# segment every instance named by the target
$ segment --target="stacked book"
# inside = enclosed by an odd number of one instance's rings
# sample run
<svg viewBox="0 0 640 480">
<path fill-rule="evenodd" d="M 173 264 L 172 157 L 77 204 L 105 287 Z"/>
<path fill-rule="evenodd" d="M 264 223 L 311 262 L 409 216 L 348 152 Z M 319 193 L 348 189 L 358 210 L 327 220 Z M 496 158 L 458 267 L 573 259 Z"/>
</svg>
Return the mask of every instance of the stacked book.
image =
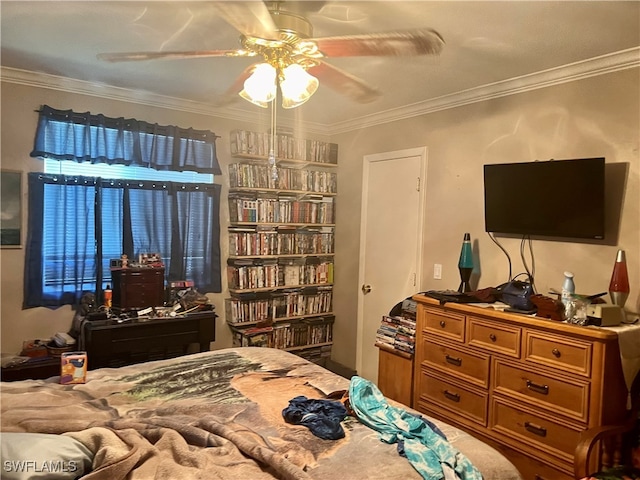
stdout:
<svg viewBox="0 0 640 480">
<path fill-rule="evenodd" d="M 408 354 L 413 355 L 415 346 L 415 336 L 416 324 L 415 319 L 410 316 L 392 316 L 384 315 L 382 319 L 380 326 L 377 331 L 376 338 L 376 345 L 379 347 Z"/>
</svg>

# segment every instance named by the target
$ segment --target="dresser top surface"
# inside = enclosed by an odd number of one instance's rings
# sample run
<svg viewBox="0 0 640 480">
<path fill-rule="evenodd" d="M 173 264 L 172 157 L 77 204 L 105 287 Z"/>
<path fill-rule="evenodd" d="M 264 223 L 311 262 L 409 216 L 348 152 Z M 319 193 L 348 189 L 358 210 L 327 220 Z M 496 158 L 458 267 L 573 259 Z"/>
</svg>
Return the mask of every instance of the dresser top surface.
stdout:
<svg viewBox="0 0 640 480">
<path fill-rule="evenodd" d="M 427 296 L 423 294 L 417 294 L 412 297 L 418 303 L 430 306 L 439 307 L 445 311 L 455 312 L 470 315 L 485 316 L 523 327 L 533 327 L 558 333 L 564 333 L 573 336 L 579 336 L 608 341 L 613 341 L 618 339 L 618 330 L 614 327 L 581 326 L 535 316 L 503 311 L 495 308 L 491 304 L 483 303 L 476 304 L 464 303 L 456 303 L 448 302 L 442 305 L 438 300 Z M 637 328 L 640 332 L 640 325 L 630 327 Z"/>
</svg>

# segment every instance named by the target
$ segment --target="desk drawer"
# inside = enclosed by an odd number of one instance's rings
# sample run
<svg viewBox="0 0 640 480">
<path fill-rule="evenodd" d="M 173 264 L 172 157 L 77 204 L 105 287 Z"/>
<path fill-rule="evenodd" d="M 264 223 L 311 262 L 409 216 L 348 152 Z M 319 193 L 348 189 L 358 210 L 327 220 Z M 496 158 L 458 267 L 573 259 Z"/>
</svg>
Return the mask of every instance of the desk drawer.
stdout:
<svg viewBox="0 0 640 480">
<path fill-rule="evenodd" d="M 556 335 L 549 334 L 542 332 L 526 330 L 524 334 L 525 344 L 524 359 L 528 362 L 548 366 L 566 372 L 573 373 L 587 377 L 591 376 L 592 344 Z"/>
<path fill-rule="evenodd" d="M 488 395 L 486 392 L 475 391 L 470 388 L 455 384 L 447 380 L 432 375 L 423 368 L 421 375 L 419 388 L 421 401 L 431 402 L 455 413 L 455 415 L 464 417 L 480 425 L 487 426 L 487 417 Z"/>
<path fill-rule="evenodd" d="M 524 444 L 534 447 L 563 461 L 573 462 L 575 448 L 580 438 L 581 427 L 573 426 L 566 422 L 561 423 L 556 421 L 548 415 L 539 415 L 523 410 L 494 398 L 492 402 L 492 408 L 490 421 L 492 430 L 501 434 L 513 445 L 520 445 Z"/>
<path fill-rule="evenodd" d="M 425 308 L 425 319 L 423 327 L 423 331 L 440 337 L 460 342 L 464 342 L 465 328 L 465 315 L 448 312 L 444 313 L 436 309 Z"/>
<path fill-rule="evenodd" d="M 430 341 L 428 337 L 423 337 L 423 364 L 428 367 L 441 372 L 470 382 L 484 388 L 488 388 L 489 384 L 489 374 L 490 356 L 479 353 L 472 353 L 466 349 L 462 348 L 456 348 L 446 345 Z"/>
<path fill-rule="evenodd" d="M 575 420 L 586 423 L 588 418 L 588 406 L 589 384 L 585 382 L 524 370 L 518 365 L 513 365 L 508 362 L 497 360 L 495 363 L 493 379 L 493 392 L 509 396 L 518 401 L 526 401 L 536 407 L 540 406 L 565 415 Z"/>
</svg>

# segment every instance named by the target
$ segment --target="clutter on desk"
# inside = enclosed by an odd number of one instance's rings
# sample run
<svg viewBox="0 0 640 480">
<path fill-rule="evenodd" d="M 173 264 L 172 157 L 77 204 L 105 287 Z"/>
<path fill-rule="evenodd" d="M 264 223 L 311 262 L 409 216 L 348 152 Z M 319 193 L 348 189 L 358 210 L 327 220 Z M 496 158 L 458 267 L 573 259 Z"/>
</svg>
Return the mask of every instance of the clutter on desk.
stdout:
<svg viewBox="0 0 640 480">
<path fill-rule="evenodd" d="M 46 347 L 46 343 L 50 340 L 48 339 L 35 339 L 33 340 L 29 340 L 23 341 L 22 349 L 20 353 L 21 356 L 29 358 L 33 358 L 44 357 L 48 356 L 48 352 Z"/>
<path fill-rule="evenodd" d="M 197 290 L 192 280 L 170 281 L 165 288 L 163 305 L 132 309 L 121 309 L 116 306 L 109 307 L 96 301 L 96 295 L 92 292 L 86 292 L 81 298 L 68 333 L 77 343 L 69 347 L 59 347 L 54 344 L 47 346 L 48 355 L 55 355 L 59 356 L 64 352 L 72 350 L 84 350 L 84 341 L 82 335 L 84 322 L 91 322 L 95 325 L 104 323 L 109 324 L 134 323 L 153 321 L 164 318 L 172 318 L 184 316 L 195 312 L 215 310 L 215 306 L 209 302 L 208 297 Z M 150 265 L 154 265 L 158 258 L 148 254 L 145 261 Z M 129 266 L 133 265 L 137 266 L 140 264 L 127 262 Z M 121 266 L 116 268 L 125 268 Z"/>
<path fill-rule="evenodd" d="M 63 358 L 68 354 L 82 352 L 84 348 L 83 329 L 84 322 L 91 322 L 95 325 L 102 321 L 108 324 L 145 322 L 165 318 L 172 318 L 185 316 L 191 313 L 215 310 L 215 306 L 209 302 L 208 297 L 197 290 L 193 281 L 182 280 L 169 282 L 164 291 L 164 301 L 162 306 L 151 306 L 143 308 L 122 310 L 107 303 L 100 304 L 97 300 L 95 292 L 87 292 L 83 293 L 77 306 L 68 332 L 57 332 L 48 338 L 24 340 L 20 355 L 13 355 L 2 358 L 2 366 L 15 365 L 40 359 Z M 124 254 L 117 268 L 128 268 L 132 266 L 146 265 L 146 268 L 155 268 L 161 260 L 158 254 L 143 254 L 140 259 L 144 264 L 130 262 Z M 68 383 L 75 383 L 80 377 L 79 373 L 74 370 L 75 380 L 69 380 Z M 79 364 L 80 360 L 76 358 L 74 361 Z"/>
</svg>

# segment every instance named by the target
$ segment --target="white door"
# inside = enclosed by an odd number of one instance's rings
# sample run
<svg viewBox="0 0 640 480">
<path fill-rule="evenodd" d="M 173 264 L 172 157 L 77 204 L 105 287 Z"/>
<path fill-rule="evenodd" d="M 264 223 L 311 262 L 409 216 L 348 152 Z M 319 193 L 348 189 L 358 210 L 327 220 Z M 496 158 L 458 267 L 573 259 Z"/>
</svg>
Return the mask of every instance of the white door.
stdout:
<svg viewBox="0 0 640 480">
<path fill-rule="evenodd" d="M 358 333 L 356 366 L 358 375 L 377 384 L 378 377 L 378 349 L 375 345 L 376 333 L 383 315 L 388 314 L 394 305 L 420 290 L 421 266 L 421 251 L 426 177 L 426 147 L 364 156 L 363 179 L 360 261 L 360 286 L 358 309 Z"/>
</svg>

